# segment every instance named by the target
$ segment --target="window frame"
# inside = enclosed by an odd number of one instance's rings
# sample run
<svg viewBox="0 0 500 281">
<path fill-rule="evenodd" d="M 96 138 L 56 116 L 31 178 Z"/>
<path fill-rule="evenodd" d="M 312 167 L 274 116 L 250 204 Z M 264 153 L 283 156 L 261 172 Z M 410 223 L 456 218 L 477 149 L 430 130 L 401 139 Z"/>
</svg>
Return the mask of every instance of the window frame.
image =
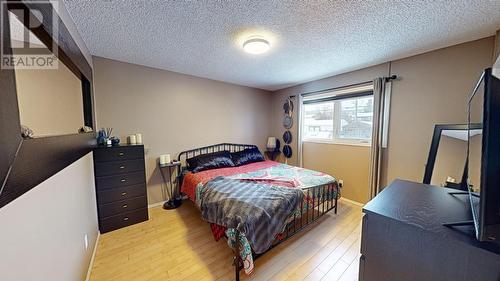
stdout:
<svg viewBox="0 0 500 281">
<path fill-rule="evenodd" d="M 308 104 L 316 104 L 328 102 L 332 102 L 373 96 L 373 84 L 368 86 L 356 89 L 356 88 L 345 90 L 323 92 L 319 94 L 303 95 L 306 97 L 311 97 L 302 101 L 302 108 Z M 300 128 L 301 132 L 301 143 L 308 143 L 331 144 L 340 145 L 361 146 L 368 147 L 372 145 L 372 137 L 368 140 L 359 138 L 343 138 L 333 137 L 332 139 L 318 138 L 307 138 L 304 133 L 305 114 L 301 112 Z M 332 123 L 336 120 L 333 118 Z M 313 97 L 317 95 L 317 99 Z"/>
</svg>

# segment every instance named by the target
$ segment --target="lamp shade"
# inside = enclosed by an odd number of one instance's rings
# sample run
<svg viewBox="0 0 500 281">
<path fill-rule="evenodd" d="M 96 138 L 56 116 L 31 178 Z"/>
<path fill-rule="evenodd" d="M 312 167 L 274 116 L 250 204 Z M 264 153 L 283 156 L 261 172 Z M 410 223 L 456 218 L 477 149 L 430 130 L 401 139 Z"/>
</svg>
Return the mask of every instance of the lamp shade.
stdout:
<svg viewBox="0 0 500 281">
<path fill-rule="evenodd" d="M 276 138 L 274 137 L 268 137 L 267 146 L 268 149 L 272 150 L 276 148 Z"/>
</svg>

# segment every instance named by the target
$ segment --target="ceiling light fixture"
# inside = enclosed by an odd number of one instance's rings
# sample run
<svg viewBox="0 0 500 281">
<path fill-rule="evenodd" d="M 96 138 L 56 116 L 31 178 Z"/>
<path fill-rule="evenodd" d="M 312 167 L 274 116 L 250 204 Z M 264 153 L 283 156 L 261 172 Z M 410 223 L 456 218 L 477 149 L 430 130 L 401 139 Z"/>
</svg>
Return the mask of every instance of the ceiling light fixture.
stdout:
<svg viewBox="0 0 500 281">
<path fill-rule="evenodd" d="M 261 38 L 250 38 L 243 43 L 243 48 L 245 52 L 252 54 L 261 54 L 266 52 L 270 49 L 270 45 L 269 41 L 266 40 Z"/>
</svg>

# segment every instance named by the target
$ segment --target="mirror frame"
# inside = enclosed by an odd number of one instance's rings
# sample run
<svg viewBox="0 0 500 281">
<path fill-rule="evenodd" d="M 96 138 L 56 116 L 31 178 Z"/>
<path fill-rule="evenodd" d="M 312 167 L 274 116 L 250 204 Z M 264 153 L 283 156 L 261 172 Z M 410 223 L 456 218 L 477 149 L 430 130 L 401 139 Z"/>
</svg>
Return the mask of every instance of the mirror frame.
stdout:
<svg viewBox="0 0 500 281">
<path fill-rule="evenodd" d="M 434 130 L 430 148 L 427 162 L 425 165 L 425 171 L 423 181 L 424 184 L 431 184 L 432 176 L 440 142 L 442 131 L 449 130 L 463 130 L 467 131 L 469 128 L 469 124 L 436 124 Z M 464 170 L 462 175 L 461 182 L 448 187 L 467 191 L 467 174 L 468 170 L 467 165 L 467 159 L 464 164 Z M 471 124 L 471 129 L 480 129 L 483 127 L 479 124 Z"/>
<path fill-rule="evenodd" d="M 26 139 L 21 138 L 21 128 L 17 98 L 15 75 L 14 69 L 0 69 L 0 85 L 2 92 L 0 102 L 0 134 L 3 138 L 0 147 L 0 202 L 0 208 L 6 205 L 69 165 L 92 151 L 95 144 L 95 132 L 85 133 Z M 1 8 L 4 29 L 2 33 L 3 51 L 7 54 L 12 54 L 12 49 L 10 43 L 9 18 L 8 14 L 10 9 L 21 9 L 30 14 L 35 10 L 41 13 L 44 21 L 37 27 L 25 26 L 35 35 L 53 52 L 53 46 L 57 46 L 57 57 L 63 63 L 82 81 L 82 93 L 84 117 L 84 125 L 95 128 L 92 93 L 92 68 L 73 38 L 59 15 L 49 1 L 45 0 L 33 1 L 15 0 L 7 0 L 7 9 Z M 53 20 L 57 20 L 58 27 L 57 32 L 52 27 Z"/>
</svg>

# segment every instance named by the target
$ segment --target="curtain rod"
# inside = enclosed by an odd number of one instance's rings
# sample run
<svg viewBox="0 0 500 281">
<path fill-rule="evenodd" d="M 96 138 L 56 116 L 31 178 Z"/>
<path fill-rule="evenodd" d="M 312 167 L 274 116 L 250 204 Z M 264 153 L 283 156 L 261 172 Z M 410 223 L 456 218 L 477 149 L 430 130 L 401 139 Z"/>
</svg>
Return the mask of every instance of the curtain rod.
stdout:
<svg viewBox="0 0 500 281">
<path fill-rule="evenodd" d="M 356 83 L 348 85 L 337 87 L 330 88 L 321 90 L 304 93 L 300 94 L 300 95 L 304 96 L 314 94 L 325 92 L 332 91 L 340 89 L 358 86 L 366 85 L 374 82 L 372 81 L 366 81 L 364 82 Z M 384 82 L 388 82 L 400 78 L 396 75 L 392 75 L 391 76 L 387 76 L 381 77 L 386 81 Z M 297 96 L 295 95 L 290 95 L 289 98 L 294 98 Z"/>
<path fill-rule="evenodd" d="M 391 76 L 383 77 L 385 80 L 385 82 L 389 82 L 389 81 L 398 79 L 398 76 L 397 75 L 393 75 Z"/>
</svg>

